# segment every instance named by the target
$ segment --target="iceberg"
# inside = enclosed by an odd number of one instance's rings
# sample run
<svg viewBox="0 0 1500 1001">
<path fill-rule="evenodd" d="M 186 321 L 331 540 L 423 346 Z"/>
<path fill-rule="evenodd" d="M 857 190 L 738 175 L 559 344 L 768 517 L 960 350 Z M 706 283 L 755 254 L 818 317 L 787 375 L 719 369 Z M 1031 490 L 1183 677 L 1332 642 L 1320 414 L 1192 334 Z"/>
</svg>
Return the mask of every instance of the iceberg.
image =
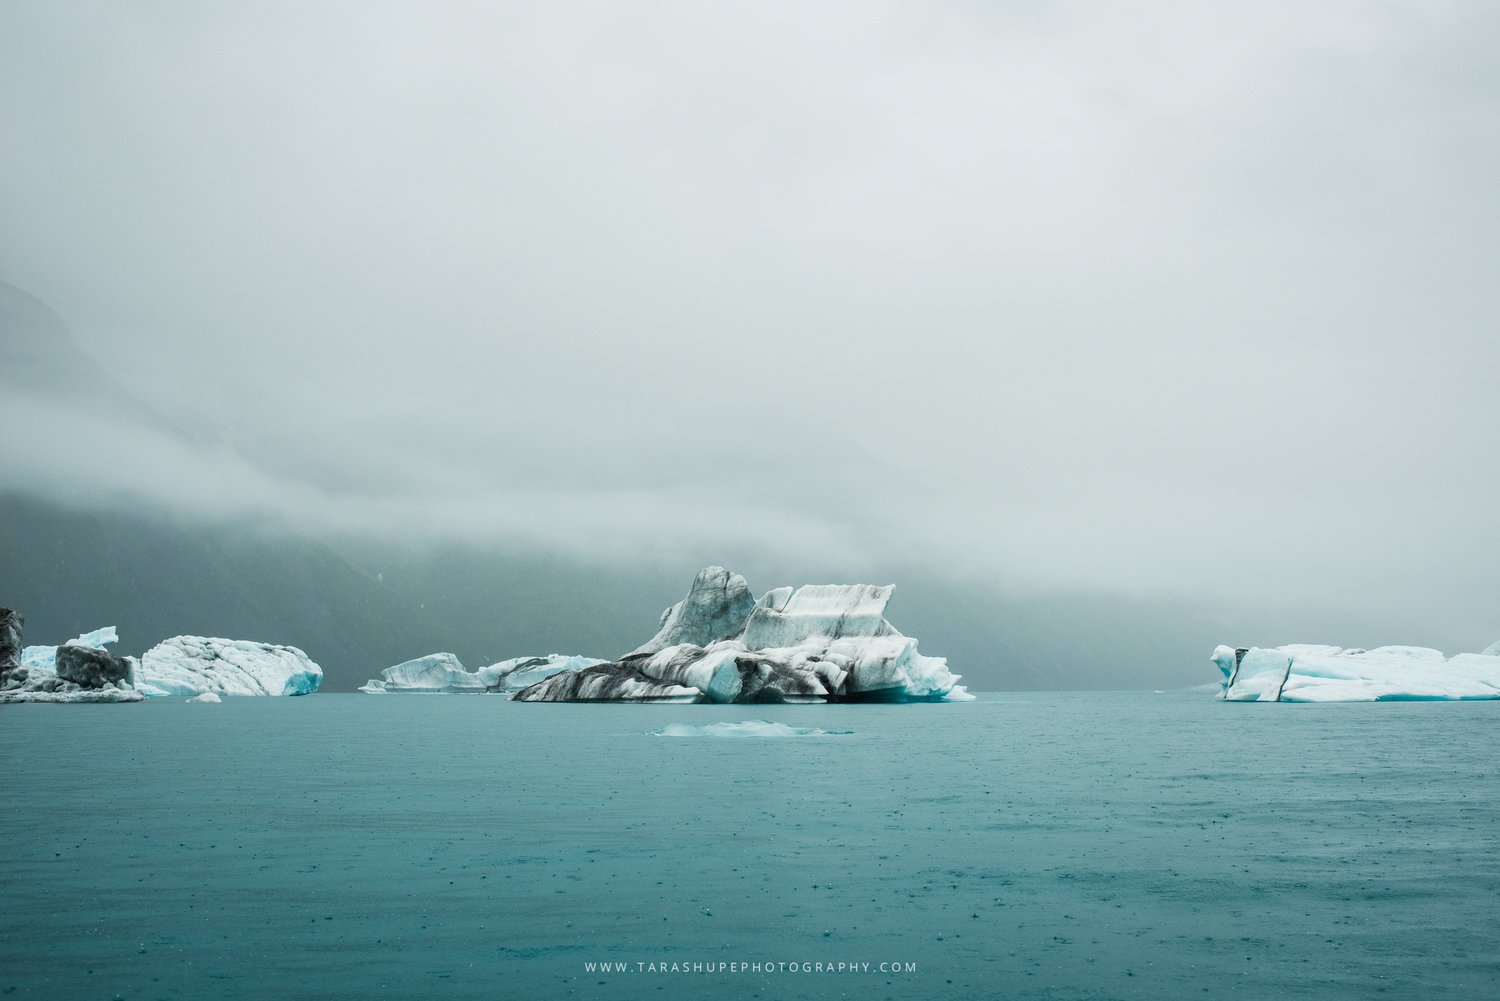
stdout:
<svg viewBox="0 0 1500 1001">
<path fill-rule="evenodd" d="M 141 701 L 145 696 L 131 687 L 127 680 L 136 663 L 133 658 L 118 657 L 104 650 L 105 644 L 117 642 L 116 629 L 109 627 L 86 633 L 60 646 L 20 646 L 22 617 L 10 609 L 0 609 L 0 703 L 112 703 Z"/>
<path fill-rule="evenodd" d="M 1368 650 L 1321 645 L 1289 645 L 1271 648 L 1216 647 L 1212 659 L 1221 672 L 1220 698 L 1229 702 L 1318 702 L 1500 699 L 1500 643 L 1481 654 L 1458 654 L 1450 658 L 1430 647 L 1388 646 Z"/>
<path fill-rule="evenodd" d="M 221 703 L 222 700 L 217 693 L 209 691 L 184 700 L 188 703 Z"/>
<path fill-rule="evenodd" d="M 59 646 L 33 646 L 22 648 L 18 657 L 0 650 L 0 702 L 134 702 L 149 697 L 187 697 L 195 701 L 219 701 L 218 695 L 301 695 L 316 691 L 322 679 L 322 669 L 297 648 L 252 642 L 189 636 L 177 636 L 155 646 L 140 659 L 111 655 L 104 647 L 118 641 L 117 630 L 112 626 L 87 632 Z M 5 645 L 19 646 L 20 616 L 11 613 L 4 619 Z"/>
<path fill-rule="evenodd" d="M 513 693 L 564 671 L 576 671 L 606 663 L 603 659 L 573 655 L 562 655 L 553 653 L 544 656 L 515 658 L 479 669 L 479 673 L 486 683 L 487 690 Z"/>
<path fill-rule="evenodd" d="M 373 694 L 389 692 L 430 693 L 481 692 L 488 690 L 476 674 L 465 670 L 456 656 L 450 653 L 434 653 L 385 668 L 378 679 L 372 679 L 358 690 Z"/>
<path fill-rule="evenodd" d="M 298 648 L 247 641 L 191 636 L 178 636 L 164 641 L 143 654 L 129 681 L 132 687 L 148 696 L 192 697 L 211 692 L 219 695 L 246 696 L 296 696 L 315 692 L 322 680 L 322 669 Z"/>
<path fill-rule="evenodd" d="M 472 672 L 466 670 L 455 655 L 448 653 L 434 653 L 384 669 L 379 677 L 368 682 L 358 690 L 370 694 L 404 693 L 411 694 L 475 694 L 515 692 L 564 671 L 575 671 L 603 663 L 600 659 L 568 655 L 551 654 L 543 657 L 522 657 L 500 662 Z"/>
<path fill-rule="evenodd" d="M 616 661 L 560 672 L 514 693 L 517 701 L 686 701 L 720 703 L 870 701 L 966 701 L 972 699 L 948 668 L 945 659 L 918 654 L 916 639 L 900 634 L 884 617 L 894 586 L 852 585 L 814 585 L 773 588 L 755 601 L 743 577 L 716 566 L 698 572 L 685 598 L 663 611 L 655 637 Z"/>
</svg>

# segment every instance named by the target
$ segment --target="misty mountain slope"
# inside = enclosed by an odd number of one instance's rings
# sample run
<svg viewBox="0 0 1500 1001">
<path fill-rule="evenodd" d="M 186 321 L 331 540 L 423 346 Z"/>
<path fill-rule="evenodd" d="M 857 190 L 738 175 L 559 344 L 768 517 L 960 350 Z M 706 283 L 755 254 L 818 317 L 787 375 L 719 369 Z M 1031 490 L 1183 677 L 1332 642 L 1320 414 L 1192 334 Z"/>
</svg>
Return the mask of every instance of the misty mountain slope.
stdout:
<svg viewBox="0 0 1500 1001">
<path fill-rule="evenodd" d="M 136 654 L 172 634 L 202 634 L 289 644 L 302 648 L 325 669 L 326 690 L 352 690 L 385 667 L 433 651 L 451 651 L 472 667 L 519 655 L 555 652 L 618 653 L 652 631 L 663 599 L 639 576 L 534 557 L 518 559 L 491 552 L 444 551 L 394 553 L 371 544 L 362 553 L 385 568 L 378 572 L 363 570 L 317 541 L 248 529 L 203 525 L 138 514 L 75 510 L 16 495 L 0 495 L 0 603 L 25 614 L 27 643 L 56 643 L 103 624 L 119 626 L 121 652 Z"/>
<path fill-rule="evenodd" d="M 28 643 L 56 643 L 103 624 L 119 626 L 121 652 L 137 655 L 161 639 L 178 634 L 203 634 L 299 645 L 325 668 L 330 688 L 345 687 L 343 682 L 368 666 L 383 663 L 393 649 L 408 649 L 401 636 L 418 631 L 401 600 L 321 546 L 298 540 L 278 540 L 247 532 L 187 525 L 145 516 L 74 510 L 11 495 L 0 498 L 0 600 L 25 614 Z"/>
</svg>

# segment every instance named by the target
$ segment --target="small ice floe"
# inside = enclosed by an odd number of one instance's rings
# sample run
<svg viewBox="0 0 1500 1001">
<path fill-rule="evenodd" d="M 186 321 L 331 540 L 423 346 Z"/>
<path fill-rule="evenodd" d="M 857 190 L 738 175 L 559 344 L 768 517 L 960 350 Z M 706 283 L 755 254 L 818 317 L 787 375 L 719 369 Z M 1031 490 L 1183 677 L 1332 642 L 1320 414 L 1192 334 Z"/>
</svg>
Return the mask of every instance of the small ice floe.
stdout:
<svg viewBox="0 0 1500 1001">
<path fill-rule="evenodd" d="M 218 694 L 210 691 L 211 692 L 204 692 L 191 698 L 186 699 L 185 702 L 190 703 L 221 703 L 222 700 Z"/>
<path fill-rule="evenodd" d="M 760 720 L 761 721 L 719 722 L 705 725 L 671 724 L 659 730 L 653 731 L 652 735 L 670 737 L 762 738 L 793 737 L 814 737 L 848 735 L 853 731 L 833 731 L 809 727 L 793 727 L 783 723 Z"/>
</svg>

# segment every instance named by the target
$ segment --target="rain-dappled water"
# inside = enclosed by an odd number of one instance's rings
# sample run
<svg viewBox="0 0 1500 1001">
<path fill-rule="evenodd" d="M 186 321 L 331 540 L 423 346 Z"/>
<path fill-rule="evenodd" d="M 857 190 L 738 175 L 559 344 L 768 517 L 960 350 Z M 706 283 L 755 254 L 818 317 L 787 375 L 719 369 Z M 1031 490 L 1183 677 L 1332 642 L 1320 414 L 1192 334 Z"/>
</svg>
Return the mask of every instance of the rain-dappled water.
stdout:
<svg viewBox="0 0 1500 1001">
<path fill-rule="evenodd" d="M 1224 705 L 1197 693 L 993 694 L 962 705 L 755 707 L 513 704 L 491 697 L 320 695 L 296 699 L 226 699 L 222 705 L 14 706 L 0 708 L 0 752 L 7 764 L 0 824 L 0 997 L 25 998 L 1078 998 L 1496 998 L 1500 988 L 1500 704 Z M 654 736 L 653 730 L 749 720 L 788 724 L 747 739 Z"/>
</svg>

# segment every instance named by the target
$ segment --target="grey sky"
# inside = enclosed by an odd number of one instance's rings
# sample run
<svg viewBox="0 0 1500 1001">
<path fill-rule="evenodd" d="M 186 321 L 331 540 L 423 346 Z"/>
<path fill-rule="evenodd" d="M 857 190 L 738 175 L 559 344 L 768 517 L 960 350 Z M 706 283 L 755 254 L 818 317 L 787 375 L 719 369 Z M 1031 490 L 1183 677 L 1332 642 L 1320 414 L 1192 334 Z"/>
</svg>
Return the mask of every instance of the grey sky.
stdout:
<svg viewBox="0 0 1500 1001">
<path fill-rule="evenodd" d="M 672 546 L 712 561 L 729 545 L 825 554 L 843 566 L 917 560 L 1026 585 L 1211 596 L 1214 602 L 1305 601 L 1499 628 L 1496 618 L 1500 221 L 1500 7 L 1487 3 L 537 4 L 7 3 L 0 21 L 0 277 L 50 304 L 89 353 L 169 419 L 205 432 L 190 441 L 12 391 L 0 412 L 26 429 L 5 474 L 25 490 L 86 502 L 119 496 L 213 518 L 253 515 L 319 532 L 345 528 L 490 541 L 528 540 L 620 559 Z"/>
</svg>

